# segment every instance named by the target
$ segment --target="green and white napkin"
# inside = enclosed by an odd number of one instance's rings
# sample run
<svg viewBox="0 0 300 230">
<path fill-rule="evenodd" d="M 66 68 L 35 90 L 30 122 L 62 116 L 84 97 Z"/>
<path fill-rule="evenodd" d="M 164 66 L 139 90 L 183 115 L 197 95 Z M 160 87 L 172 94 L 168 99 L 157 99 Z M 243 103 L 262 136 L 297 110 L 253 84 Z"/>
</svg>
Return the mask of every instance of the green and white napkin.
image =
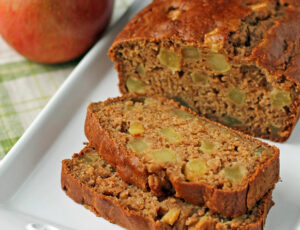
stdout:
<svg viewBox="0 0 300 230">
<path fill-rule="evenodd" d="M 4 42 L 0 36 L 0 160 L 5 156 L 22 135 L 24 132 L 47 103 L 77 64 L 79 60 L 57 65 L 45 65 L 32 62 L 27 60 L 18 54 Z M 133 2 L 135 0 L 115 0 L 115 4 L 112 22 L 116 22 L 124 13 Z"/>
</svg>

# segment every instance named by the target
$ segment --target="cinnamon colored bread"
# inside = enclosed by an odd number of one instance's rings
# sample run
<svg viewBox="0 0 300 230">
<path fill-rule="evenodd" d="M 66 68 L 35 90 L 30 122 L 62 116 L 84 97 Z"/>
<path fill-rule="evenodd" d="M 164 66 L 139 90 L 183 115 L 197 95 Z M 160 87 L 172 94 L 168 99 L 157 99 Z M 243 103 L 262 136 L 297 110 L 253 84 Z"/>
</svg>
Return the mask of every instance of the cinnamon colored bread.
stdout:
<svg viewBox="0 0 300 230">
<path fill-rule="evenodd" d="M 240 230 L 262 230 L 264 225 L 269 208 L 273 205 L 271 198 L 271 192 L 269 192 L 254 206 L 252 210 L 241 216 L 236 218 L 226 218 L 212 212 L 205 207 L 192 205 L 173 197 L 168 197 L 160 199 L 149 192 L 145 192 L 132 185 L 128 185 L 119 177 L 114 168 L 104 161 L 96 151 L 92 147 L 87 147 L 78 154 L 74 154 L 72 159 L 63 161 L 62 165 L 61 182 L 62 187 L 71 198 L 76 202 L 82 204 L 97 215 L 105 218 L 111 222 L 119 225 L 131 230 L 165 230 L 169 229 L 186 230 L 194 230 L 198 229 L 213 230 L 233 229 Z"/>
<path fill-rule="evenodd" d="M 92 146 L 98 151 L 100 155 L 116 169 L 122 179 L 126 182 L 137 186 L 145 191 L 151 190 L 154 195 L 161 196 L 174 194 L 190 203 L 197 205 L 205 205 L 213 211 L 227 217 L 234 217 L 242 215 L 253 208 L 257 201 L 261 199 L 269 190 L 273 188 L 279 177 L 279 150 L 252 138 L 201 117 L 175 102 L 159 96 L 133 95 L 128 94 L 122 97 L 110 99 L 104 102 L 92 103 L 88 108 L 85 126 L 85 133 Z"/>
<path fill-rule="evenodd" d="M 189 0 L 156 0 L 134 17 L 118 36 L 111 47 L 109 54 L 110 58 L 115 62 L 120 81 L 119 86 L 122 93 L 135 92 L 144 92 L 159 94 L 178 100 L 201 115 L 252 135 L 280 142 L 285 141 L 290 135 L 298 119 L 300 111 L 300 0 Z"/>
</svg>

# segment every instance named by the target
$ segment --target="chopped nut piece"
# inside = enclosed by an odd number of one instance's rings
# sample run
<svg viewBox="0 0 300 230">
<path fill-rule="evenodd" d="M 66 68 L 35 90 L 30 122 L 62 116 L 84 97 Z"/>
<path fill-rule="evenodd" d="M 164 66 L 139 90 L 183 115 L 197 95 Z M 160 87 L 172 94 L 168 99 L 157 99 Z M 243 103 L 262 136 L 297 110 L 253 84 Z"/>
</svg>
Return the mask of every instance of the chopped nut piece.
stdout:
<svg viewBox="0 0 300 230">
<path fill-rule="evenodd" d="M 223 73 L 228 71 L 232 68 L 226 60 L 225 56 L 221 54 L 217 53 L 212 53 L 214 54 L 210 54 L 207 58 L 207 61 L 210 67 L 215 71 L 219 73 Z"/>
<path fill-rule="evenodd" d="M 174 151 L 168 148 L 163 148 L 165 149 L 161 149 L 153 150 L 150 154 L 150 155 L 152 159 L 153 160 L 160 163 L 169 162 L 175 162 L 176 160 L 176 155 Z"/>
<path fill-rule="evenodd" d="M 181 61 L 181 57 L 175 52 L 164 48 L 161 48 L 159 54 L 158 53 L 158 58 L 161 64 L 166 66 L 174 73 L 180 70 Z"/>
<path fill-rule="evenodd" d="M 282 90 L 276 90 L 276 89 L 271 92 L 271 103 L 274 108 L 281 109 L 285 106 L 289 106 L 292 102 L 292 100 L 289 92 Z"/>
<path fill-rule="evenodd" d="M 239 105 L 243 105 L 245 103 L 246 97 L 246 93 L 236 88 L 230 88 L 229 91 L 228 96 L 229 98 L 234 104 Z"/>
<path fill-rule="evenodd" d="M 217 28 L 212 31 L 206 34 L 205 33 L 204 43 L 208 46 L 210 47 L 211 51 L 216 52 L 216 53 L 223 48 L 223 46 L 224 38 L 222 34 L 219 30 L 219 28 Z"/>
<path fill-rule="evenodd" d="M 216 144 L 217 143 L 213 143 L 209 141 L 203 140 L 202 139 L 201 144 L 200 150 L 201 150 L 205 153 L 211 153 L 215 151 L 217 147 Z"/>
<path fill-rule="evenodd" d="M 172 113 L 178 117 L 181 118 L 187 119 L 191 118 L 195 118 L 196 117 L 192 114 L 180 109 L 175 109 L 177 110 L 173 110 Z"/>
<path fill-rule="evenodd" d="M 145 131 L 144 127 L 141 123 L 137 122 L 132 122 L 130 125 L 129 130 L 128 128 L 129 133 L 133 135 L 134 136 L 138 136 L 143 135 L 144 131 Z"/>
<path fill-rule="evenodd" d="M 178 218 L 180 214 L 180 209 L 178 208 L 173 208 L 171 209 L 162 217 L 161 221 L 170 225 L 173 226 L 173 225 Z"/>
<path fill-rule="evenodd" d="M 201 54 L 199 49 L 196 47 L 183 47 L 181 50 L 183 58 L 186 59 L 199 59 L 201 58 Z"/>
<path fill-rule="evenodd" d="M 173 9 L 175 10 L 171 10 L 168 14 L 168 16 L 171 20 L 175 21 L 173 20 L 179 19 L 177 18 L 181 15 L 182 11 L 178 9 Z"/>
<path fill-rule="evenodd" d="M 181 140 L 181 135 L 172 128 L 164 128 L 159 131 L 159 134 L 166 138 L 169 142 L 174 143 L 179 143 Z"/>
<path fill-rule="evenodd" d="M 145 76 L 146 75 L 146 71 L 144 66 L 141 62 L 140 65 L 139 63 L 136 69 L 137 73 L 141 76 Z"/>
<path fill-rule="evenodd" d="M 202 176 L 204 175 L 207 170 L 207 167 L 205 163 L 202 159 L 198 158 L 197 159 L 193 159 L 188 162 L 187 163 L 184 168 L 184 174 L 187 180 L 191 181 L 195 181 L 196 180 Z"/>
<path fill-rule="evenodd" d="M 194 73 L 190 73 L 192 74 L 190 75 L 193 82 L 198 82 L 202 84 L 207 84 L 209 82 L 209 78 L 208 76 L 198 72 L 192 72 Z"/>
<path fill-rule="evenodd" d="M 127 199 L 128 198 L 130 194 L 128 190 L 124 190 L 126 191 L 122 191 L 119 196 L 121 200 L 122 199 Z"/>
<path fill-rule="evenodd" d="M 149 145 L 145 142 L 143 138 L 133 138 L 135 139 L 131 139 L 128 143 L 128 147 L 131 149 L 135 152 L 139 153 L 139 154 L 143 153 L 149 149 Z"/>
<path fill-rule="evenodd" d="M 250 8 L 254 11 L 260 10 L 260 9 L 268 7 L 267 6 L 267 4 L 265 3 L 257 3 L 259 4 L 250 5 Z"/>
<path fill-rule="evenodd" d="M 247 171 L 245 167 L 241 165 L 236 164 L 236 165 L 229 167 L 225 167 L 224 170 L 223 168 L 225 177 L 229 179 L 232 183 L 240 183 L 245 175 L 246 175 Z"/>
<path fill-rule="evenodd" d="M 144 92 L 146 91 L 146 87 L 147 85 L 143 82 L 142 81 L 132 77 L 128 77 L 126 81 L 126 85 L 129 92 L 145 93 Z"/>
</svg>

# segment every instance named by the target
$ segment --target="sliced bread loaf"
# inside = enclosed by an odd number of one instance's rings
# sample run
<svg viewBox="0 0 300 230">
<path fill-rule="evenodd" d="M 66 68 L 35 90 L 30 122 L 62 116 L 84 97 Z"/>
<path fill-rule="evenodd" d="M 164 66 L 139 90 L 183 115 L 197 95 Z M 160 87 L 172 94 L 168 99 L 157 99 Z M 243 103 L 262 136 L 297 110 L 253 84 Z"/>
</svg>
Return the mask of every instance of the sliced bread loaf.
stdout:
<svg viewBox="0 0 300 230">
<path fill-rule="evenodd" d="M 279 150 L 252 138 L 201 117 L 177 103 L 158 96 L 128 95 L 103 102 L 92 103 L 88 108 L 85 126 L 85 133 L 92 146 L 98 151 L 100 155 L 114 167 L 125 182 L 133 184 L 146 191 L 151 190 L 155 195 L 160 196 L 174 194 L 192 204 L 207 206 L 213 211 L 228 217 L 240 216 L 253 208 L 257 201 L 261 199 L 274 185 L 279 180 Z"/>
<path fill-rule="evenodd" d="M 117 37 L 109 52 L 111 59 L 115 62 L 120 81 L 119 85 L 122 93 L 135 92 L 149 92 L 163 95 L 170 98 L 175 98 L 191 108 L 201 115 L 252 135 L 270 139 L 276 141 L 285 141 L 290 135 L 298 119 L 300 110 L 300 0 L 234 0 L 230 1 L 220 0 L 209 1 L 199 0 L 176 0 L 170 1 L 160 0 L 154 2 L 138 14 L 124 29 Z"/>
<path fill-rule="evenodd" d="M 74 201 L 84 205 L 98 216 L 101 216 L 112 222 L 131 230 L 165 230 L 169 229 L 186 230 L 194 230 L 198 229 L 215 230 L 231 229 L 244 230 L 262 230 L 269 210 L 273 203 L 271 199 L 271 192 L 267 193 L 253 208 L 252 210 L 241 216 L 236 218 L 226 218 L 212 212 L 204 207 L 192 205 L 173 197 L 168 197 L 160 199 L 149 192 L 145 192 L 134 186 L 126 184 L 118 175 L 112 166 L 103 160 L 97 152 L 92 147 L 87 147 L 78 154 L 74 154 L 72 159 L 63 161 L 62 165 L 61 184 L 67 195 L 71 197 Z"/>
</svg>

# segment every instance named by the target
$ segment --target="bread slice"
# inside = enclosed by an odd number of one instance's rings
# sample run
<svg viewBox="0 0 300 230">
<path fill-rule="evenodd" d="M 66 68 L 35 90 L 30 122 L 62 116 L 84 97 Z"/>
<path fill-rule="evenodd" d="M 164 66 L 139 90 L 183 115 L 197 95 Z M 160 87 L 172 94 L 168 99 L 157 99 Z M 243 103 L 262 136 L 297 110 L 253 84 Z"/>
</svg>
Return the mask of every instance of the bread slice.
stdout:
<svg viewBox="0 0 300 230">
<path fill-rule="evenodd" d="M 248 0 L 232 1 L 216 0 L 207 2 L 203 0 L 176 0 L 170 1 L 160 0 L 154 2 L 139 13 L 124 29 L 118 36 L 111 47 L 109 55 L 116 64 L 116 68 L 119 73 L 120 89 L 123 94 L 130 92 L 149 92 L 163 95 L 167 97 L 177 99 L 194 110 L 201 115 L 252 135 L 281 142 L 286 140 L 290 135 L 299 117 L 300 107 L 300 1 L 292 0 Z"/>
<path fill-rule="evenodd" d="M 61 182 L 62 187 L 73 200 L 78 203 L 83 204 L 97 215 L 105 218 L 111 222 L 132 230 L 176 229 L 180 230 L 187 229 L 204 229 L 208 230 L 219 229 L 236 229 L 259 230 L 263 228 L 269 208 L 273 205 L 270 192 L 257 203 L 251 211 L 237 218 L 226 218 L 212 212 L 205 207 L 192 205 L 173 197 L 168 197 L 160 199 L 149 192 L 145 192 L 134 186 L 126 184 L 118 175 L 112 166 L 103 160 L 97 152 L 92 147 L 87 147 L 78 154 L 74 154 L 72 159 L 63 161 L 62 165 Z"/>
<path fill-rule="evenodd" d="M 276 147 L 272 147 L 259 141 L 201 117 L 175 102 L 159 96 L 146 96 L 133 94 L 97 103 L 92 103 L 88 108 L 85 126 L 85 133 L 92 146 L 116 169 L 122 179 L 126 182 L 137 186 L 145 191 L 151 190 L 154 195 L 161 196 L 172 194 L 196 205 L 205 205 L 213 211 L 228 217 L 240 216 L 253 208 L 256 202 L 262 198 L 268 190 L 273 188 L 279 177 L 279 151 Z"/>
</svg>

